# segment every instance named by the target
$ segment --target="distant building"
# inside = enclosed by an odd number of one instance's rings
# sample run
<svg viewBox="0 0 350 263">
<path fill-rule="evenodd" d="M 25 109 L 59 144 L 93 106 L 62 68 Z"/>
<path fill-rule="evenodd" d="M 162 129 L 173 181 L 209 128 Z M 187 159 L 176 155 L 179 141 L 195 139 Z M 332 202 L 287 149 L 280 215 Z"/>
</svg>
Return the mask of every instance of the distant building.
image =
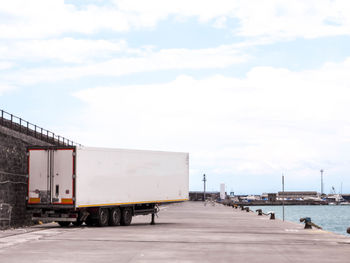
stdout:
<svg viewBox="0 0 350 263">
<path fill-rule="evenodd" d="M 270 202 L 275 202 L 277 199 L 277 194 L 275 193 L 269 193 L 267 194 L 268 196 L 267 200 Z"/>
<path fill-rule="evenodd" d="M 248 195 L 236 195 L 235 194 L 234 199 L 230 198 L 233 200 L 237 200 L 239 202 L 243 201 L 244 199 L 245 201 Z"/>
<path fill-rule="evenodd" d="M 220 185 L 220 197 L 221 199 L 225 199 L 226 197 L 225 184 L 223 183 L 221 184 Z"/>
<path fill-rule="evenodd" d="M 294 200 L 308 198 L 316 198 L 318 197 L 318 193 L 315 191 L 286 191 L 282 192 L 278 192 L 278 197 L 279 199 L 283 198 L 289 200 Z"/>
<path fill-rule="evenodd" d="M 261 196 L 261 200 L 272 202 L 275 202 L 277 199 L 277 193 L 263 193 Z"/>
<path fill-rule="evenodd" d="M 189 194 L 189 200 L 192 201 L 204 201 L 204 192 L 202 191 L 190 191 Z M 216 199 L 220 198 L 220 192 L 206 192 L 205 195 L 206 195 L 206 199 L 211 198 L 212 200 L 216 200 Z"/>
<path fill-rule="evenodd" d="M 254 201 L 261 200 L 261 196 L 259 195 L 248 195 L 245 199 L 249 201 Z"/>
</svg>

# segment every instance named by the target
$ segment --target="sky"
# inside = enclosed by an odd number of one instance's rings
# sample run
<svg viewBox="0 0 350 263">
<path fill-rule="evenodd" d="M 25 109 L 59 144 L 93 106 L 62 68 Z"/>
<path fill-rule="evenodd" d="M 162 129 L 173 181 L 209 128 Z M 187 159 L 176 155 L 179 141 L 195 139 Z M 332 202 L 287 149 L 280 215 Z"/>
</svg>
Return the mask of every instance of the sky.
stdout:
<svg viewBox="0 0 350 263">
<path fill-rule="evenodd" d="M 0 3 L 0 108 L 51 131 L 87 146 L 186 152 L 190 153 L 190 190 L 203 190 L 202 175 L 207 174 L 207 190 L 218 191 L 221 183 L 225 183 L 227 192 L 239 194 L 257 194 L 280 191 L 282 173 L 285 177 L 285 190 L 320 191 L 320 170 L 324 169 L 324 192 L 329 193 L 333 185 L 336 192 L 350 193 L 350 4 L 348 0 L 296 0 L 292 1 L 274 0 L 185 0 L 170 1 L 166 0 L 11 0 Z"/>
</svg>

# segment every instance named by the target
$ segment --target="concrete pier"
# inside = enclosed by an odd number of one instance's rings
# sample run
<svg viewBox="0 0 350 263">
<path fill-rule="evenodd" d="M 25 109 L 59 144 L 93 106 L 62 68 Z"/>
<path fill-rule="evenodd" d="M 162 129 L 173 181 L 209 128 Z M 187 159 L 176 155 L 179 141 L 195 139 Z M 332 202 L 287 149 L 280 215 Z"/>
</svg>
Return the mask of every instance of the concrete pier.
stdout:
<svg viewBox="0 0 350 263">
<path fill-rule="evenodd" d="M 269 216 L 258 216 L 257 213 L 248 212 L 221 205 L 210 205 L 204 206 L 202 202 L 187 202 L 185 203 L 162 206 L 155 225 L 150 225 L 151 216 L 140 216 L 134 218 L 132 225 L 125 227 L 74 227 L 62 228 L 53 223 L 24 229 L 9 230 L 0 232 L 0 262 L 170 262 L 242 262 L 246 263 L 255 262 L 350 262 L 350 238 L 320 230 L 304 230 L 304 225 L 276 220 L 269 220 Z"/>
</svg>

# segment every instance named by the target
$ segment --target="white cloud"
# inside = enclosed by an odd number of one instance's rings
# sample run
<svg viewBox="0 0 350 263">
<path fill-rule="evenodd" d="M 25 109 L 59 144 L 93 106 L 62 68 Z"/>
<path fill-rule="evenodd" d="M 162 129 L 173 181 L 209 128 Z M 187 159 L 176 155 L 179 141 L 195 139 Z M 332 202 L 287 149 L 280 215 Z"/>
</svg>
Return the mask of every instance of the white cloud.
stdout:
<svg viewBox="0 0 350 263">
<path fill-rule="evenodd" d="M 86 65 L 37 68 L 16 71 L 2 76 L 4 80 L 21 84 L 33 84 L 43 82 L 51 82 L 69 79 L 77 79 L 86 76 L 119 76 L 141 72 L 147 72 L 165 70 L 182 69 L 180 70 L 193 69 L 224 68 L 236 63 L 240 63 L 247 60 L 248 56 L 240 54 L 233 46 L 220 46 L 216 48 L 200 49 L 193 50 L 189 49 L 165 49 L 158 51 L 154 51 L 146 49 L 133 50 L 137 55 L 133 55 L 129 57 L 121 57 L 99 62 L 86 63 Z M 62 52 L 51 56 L 61 56 Z M 69 54 L 63 54 L 63 59 Z"/>
<path fill-rule="evenodd" d="M 251 1 L 237 0 L 239 1 L 221 0 L 214 1 L 208 0 L 175 1 L 153 0 L 148 1 L 138 0 L 125 0 L 111 1 L 109 5 L 89 4 L 80 9 L 71 4 L 67 4 L 62 0 L 35 0 L 29 1 L 13 0 L 2 3 L 0 10 L 2 14 L 2 22 L 0 26 L 0 38 L 40 38 L 56 36 L 73 32 L 87 34 L 93 34 L 102 30 L 110 30 L 120 32 L 136 29 L 153 28 L 160 22 L 172 17 L 181 18 L 177 21 L 183 21 L 187 18 L 196 17 L 200 23 L 209 23 L 217 27 L 223 27 L 228 20 L 233 19 L 236 25 L 233 29 L 236 34 L 248 37 L 267 37 L 273 39 L 287 39 L 299 37 L 306 38 L 314 38 L 318 37 L 350 34 L 350 5 L 348 0 L 319 0 L 305 1 L 301 0 L 291 1 L 278 0 L 264 1 L 257 0 Z"/>
<path fill-rule="evenodd" d="M 222 16 L 217 19 L 216 20 L 213 25 L 214 27 L 219 28 L 224 28 L 228 27 L 226 25 L 227 21 L 227 17 L 223 16 Z"/>
<path fill-rule="evenodd" d="M 124 55 L 128 55 L 140 52 L 140 51 L 129 49 L 125 40 L 118 41 L 96 40 L 65 38 L 62 39 L 37 40 L 19 41 L 9 42 L 0 44 L 0 57 L 9 60 L 18 60 L 36 62 L 44 60 L 56 60 L 67 63 L 77 63 L 88 62 L 92 60 L 96 61 L 109 59 L 114 56 L 122 54 Z"/>
<path fill-rule="evenodd" d="M 15 88 L 16 87 L 8 84 L 0 83 L 0 96 L 4 94 L 6 92 L 11 91 L 9 90 L 14 90 Z"/>
<path fill-rule="evenodd" d="M 2 74 L 6 74 L 8 71 L 9 70 L 13 68 L 14 64 L 12 62 L 4 61 L 0 61 L 0 75 L 3 70 L 4 73 Z M 15 86 L 11 85 L 7 84 L 9 83 L 2 82 L 0 79 L 0 96 L 4 94 L 6 92 L 15 89 Z"/>
<path fill-rule="evenodd" d="M 191 152 L 191 168 L 197 171 L 201 169 L 217 176 L 231 174 L 265 175 L 286 172 L 290 175 L 294 173 L 296 179 L 317 173 L 320 167 L 334 172 L 347 169 L 345 163 L 350 152 L 343 146 L 350 143 L 350 137 L 347 132 L 350 128 L 350 120 L 348 114 L 350 110 L 350 77 L 347 73 L 350 68 L 350 59 L 343 63 L 326 65 L 320 70 L 297 72 L 281 69 L 262 67 L 252 69 L 244 79 L 230 78 L 218 75 L 199 80 L 186 76 L 181 76 L 169 83 L 153 85 L 102 87 L 79 91 L 75 96 L 86 103 L 88 107 L 83 121 L 85 125 L 79 136 L 84 144 L 89 144 L 112 147 L 138 148 L 187 151 Z"/>
<path fill-rule="evenodd" d="M 348 1 L 333 1 L 329 0 L 313 1 L 298 1 L 288 2 L 280 0 L 266 2 L 264 1 L 244 2 L 247 4 L 240 4 L 238 10 L 234 15 L 239 19 L 241 26 L 237 31 L 240 35 L 249 36 L 267 36 L 273 38 L 282 38 L 286 39 L 299 37 L 306 38 L 312 38 L 339 35 L 350 35 L 350 20 L 348 14 L 350 10 L 350 5 Z"/>
<path fill-rule="evenodd" d="M 339 35 L 350 35 L 350 18 L 348 15 L 350 11 L 350 2 L 342 0 L 321 0 L 305 1 L 301 0 L 293 1 L 276 0 L 264 1 L 259 0 L 249 1 L 242 0 L 234 1 L 226 0 L 210 1 L 196 0 L 188 1 L 184 0 L 176 1 L 168 1 L 152 0 L 147 2 L 140 0 L 119 0 L 115 1 L 120 9 L 120 10 L 131 13 L 135 12 L 141 18 L 149 22 L 145 24 L 155 24 L 166 17 L 171 15 L 187 17 L 197 17 L 200 22 L 212 23 L 216 27 L 223 28 L 229 19 L 233 19 L 237 22 L 237 28 L 233 28 L 234 32 L 240 35 L 250 37 L 266 37 L 277 40 L 282 39 L 287 39 L 299 37 L 310 38 Z"/>
<path fill-rule="evenodd" d="M 128 17 L 116 9 L 102 6 L 90 5 L 83 9 L 79 9 L 70 4 L 65 4 L 63 0 L 50 0 L 52 1 L 38 0 L 27 1 L 19 0 L 3 2 L 0 7 L 0 11 L 3 15 L 2 22 L 0 26 L 0 38 L 18 39 L 39 38 L 54 36 L 58 36 L 64 33 L 69 33 L 74 32 L 86 34 L 91 34 L 103 29 L 108 29 L 116 31 L 122 31 L 129 30 L 129 21 L 133 16 Z"/>
<path fill-rule="evenodd" d="M 0 70 L 6 70 L 11 69 L 14 65 L 13 63 L 6 61 L 0 61 Z M 1 47 L 0 49 L 1 51 Z"/>
</svg>

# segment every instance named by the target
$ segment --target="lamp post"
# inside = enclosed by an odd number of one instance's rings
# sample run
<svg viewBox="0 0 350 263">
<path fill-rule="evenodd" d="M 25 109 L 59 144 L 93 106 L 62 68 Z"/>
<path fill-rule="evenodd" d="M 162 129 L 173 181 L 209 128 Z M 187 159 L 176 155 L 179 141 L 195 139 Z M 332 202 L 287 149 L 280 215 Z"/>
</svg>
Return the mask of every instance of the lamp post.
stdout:
<svg viewBox="0 0 350 263">
<path fill-rule="evenodd" d="M 204 183 L 204 193 L 203 197 L 204 195 L 204 200 L 202 201 L 205 201 L 206 195 L 206 183 L 207 179 L 206 181 L 206 176 L 207 175 L 203 174 L 203 180 L 202 180 Z"/>
<path fill-rule="evenodd" d="M 283 194 L 282 203 L 282 213 L 283 221 L 285 221 L 285 214 L 284 199 L 284 174 L 282 174 L 282 196 Z"/>
<path fill-rule="evenodd" d="M 321 176 L 321 198 L 323 194 L 323 174 L 324 170 L 322 169 L 320 170 Z"/>
</svg>

